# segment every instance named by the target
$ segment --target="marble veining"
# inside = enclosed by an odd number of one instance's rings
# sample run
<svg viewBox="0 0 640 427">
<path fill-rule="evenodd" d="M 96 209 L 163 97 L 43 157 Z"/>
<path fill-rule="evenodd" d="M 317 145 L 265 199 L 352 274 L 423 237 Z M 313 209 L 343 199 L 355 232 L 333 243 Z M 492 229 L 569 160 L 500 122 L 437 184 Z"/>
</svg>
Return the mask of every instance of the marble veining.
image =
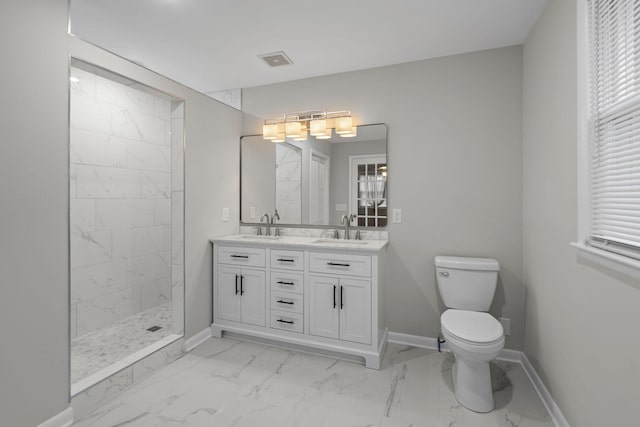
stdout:
<svg viewBox="0 0 640 427">
<path fill-rule="evenodd" d="M 93 331 L 73 339 L 71 343 L 71 380 L 72 384 L 128 356 L 169 335 L 175 333 L 172 329 L 172 309 L 171 302 L 152 307 L 148 310 Z M 145 329 L 156 325 L 163 328 L 155 332 L 150 332 Z"/>
<path fill-rule="evenodd" d="M 333 233 L 335 229 L 343 230 L 345 227 L 335 226 L 329 229 L 311 228 L 297 228 L 280 227 L 280 232 L 281 236 L 302 237 L 329 238 L 333 238 Z M 380 231 L 376 230 L 361 230 L 361 236 L 362 240 L 389 240 L 389 232 L 384 230 Z M 241 225 L 240 229 L 240 233 L 246 235 L 256 235 L 256 227 L 252 226 Z"/>
<path fill-rule="evenodd" d="M 231 426 L 235 427 L 304 426 L 395 426 L 552 427 L 553 423 L 520 366 L 504 362 L 493 363 L 496 409 L 487 415 L 469 411 L 458 404 L 452 390 L 451 377 L 452 355 L 429 350 L 390 344 L 385 355 L 381 371 L 372 370 L 351 362 L 225 338 L 213 338 L 171 364 L 156 371 L 144 380 L 76 422 L 74 426 Z"/>
</svg>

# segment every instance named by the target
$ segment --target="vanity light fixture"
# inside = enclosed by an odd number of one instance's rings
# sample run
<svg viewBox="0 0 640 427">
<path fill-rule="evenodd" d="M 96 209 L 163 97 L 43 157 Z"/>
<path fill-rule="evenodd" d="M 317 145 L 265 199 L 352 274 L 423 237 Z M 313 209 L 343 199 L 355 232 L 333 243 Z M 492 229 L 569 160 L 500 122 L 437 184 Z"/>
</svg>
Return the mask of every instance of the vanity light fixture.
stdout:
<svg viewBox="0 0 640 427">
<path fill-rule="evenodd" d="M 328 112 L 324 110 L 315 110 L 293 113 L 286 113 L 280 118 L 264 120 L 263 129 L 263 139 L 275 142 L 283 142 L 288 138 L 295 141 L 302 141 L 307 140 L 309 135 L 313 136 L 317 139 L 331 139 L 334 127 L 336 135 L 347 138 L 357 136 L 357 127 L 353 125 L 353 120 L 350 111 L 342 111 Z"/>
</svg>

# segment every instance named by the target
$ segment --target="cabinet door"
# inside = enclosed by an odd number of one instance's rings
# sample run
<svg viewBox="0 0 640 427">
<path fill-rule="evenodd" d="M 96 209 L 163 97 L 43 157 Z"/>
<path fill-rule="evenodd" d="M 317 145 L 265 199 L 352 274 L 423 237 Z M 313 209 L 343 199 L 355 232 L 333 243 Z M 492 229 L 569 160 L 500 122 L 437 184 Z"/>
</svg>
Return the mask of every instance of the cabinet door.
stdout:
<svg viewBox="0 0 640 427">
<path fill-rule="evenodd" d="M 335 278 L 316 276 L 309 276 L 309 289 L 311 294 L 309 298 L 309 330 L 311 335 L 333 338 L 339 338 L 339 303 L 337 294 L 339 291 L 339 279 Z"/>
<path fill-rule="evenodd" d="M 348 341 L 367 344 L 371 344 L 371 282 L 367 281 L 348 279 L 341 278 L 340 283 L 340 339 Z"/>
<path fill-rule="evenodd" d="M 239 268 L 228 267 L 222 266 L 218 266 L 216 287 L 217 286 L 216 314 L 217 318 L 234 321 L 240 321 L 240 306 L 239 279 L 241 272 Z"/>
<path fill-rule="evenodd" d="M 264 271 L 247 270 L 243 269 L 241 273 L 241 282 L 239 285 L 241 289 L 241 310 L 240 321 L 244 323 L 252 324 L 260 326 L 265 326 L 265 291 L 266 283 Z"/>
</svg>

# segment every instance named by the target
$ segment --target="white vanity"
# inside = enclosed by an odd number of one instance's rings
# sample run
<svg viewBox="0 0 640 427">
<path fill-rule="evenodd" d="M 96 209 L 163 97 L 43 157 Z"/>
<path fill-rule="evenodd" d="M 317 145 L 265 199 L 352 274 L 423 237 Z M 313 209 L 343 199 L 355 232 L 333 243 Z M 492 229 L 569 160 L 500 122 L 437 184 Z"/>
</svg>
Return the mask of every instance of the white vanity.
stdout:
<svg viewBox="0 0 640 427">
<path fill-rule="evenodd" d="M 309 237 L 231 235 L 210 240 L 213 244 L 213 313 L 212 334 L 219 338 L 223 332 L 281 343 L 294 348 L 304 348 L 326 353 L 363 358 L 367 367 L 378 370 L 386 342 L 386 330 L 382 309 L 382 293 L 380 281 L 383 275 L 386 240 L 338 240 Z"/>
</svg>

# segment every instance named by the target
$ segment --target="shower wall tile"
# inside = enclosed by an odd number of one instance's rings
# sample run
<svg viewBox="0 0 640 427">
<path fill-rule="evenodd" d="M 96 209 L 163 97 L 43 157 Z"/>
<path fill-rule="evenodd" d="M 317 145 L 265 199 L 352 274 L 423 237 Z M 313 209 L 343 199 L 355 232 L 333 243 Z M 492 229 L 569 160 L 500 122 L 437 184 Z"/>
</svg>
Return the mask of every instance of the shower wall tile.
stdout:
<svg viewBox="0 0 640 427">
<path fill-rule="evenodd" d="M 165 277 L 148 283 L 140 284 L 140 296 L 141 310 L 144 311 L 157 306 L 171 301 L 171 277 Z"/>
<path fill-rule="evenodd" d="M 126 165 L 126 140 L 112 135 L 97 132 L 71 128 L 70 133 L 70 137 L 73 142 L 70 146 L 70 154 L 72 163 L 87 165 L 103 166 L 119 168 L 124 168 Z"/>
<path fill-rule="evenodd" d="M 112 104 L 128 110 L 150 115 L 154 115 L 154 96 L 137 89 L 103 78 L 98 77 L 96 83 L 96 101 L 102 104 Z"/>
<path fill-rule="evenodd" d="M 73 129 L 78 129 L 108 134 L 112 133 L 112 117 L 111 106 L 97 103 L 94 98 L 82 96 L 72 96 L 70 100 L 71 109 L 73 112 L 70 117 L 70 127 Z"/>
<path fill-rule="evenodd" d="M 130 287 L 127 281 L 127 259 L 116 259 L 110 262 L 72 269 L 71 274 L 71 281 L 75 285 L 71 287 L 71 299 L 73 303 L 77 303 L 81 301 L 88 301 L 104 295 L 126 290 Z"/>
<path fill-rule="evenodd" d="M 171 168 L 172 174 L 172 191 L 182 191 L 184 187 L 183 165 L 184 161 L 184 140 L 182 132 L 174 131 L 171 135 L 171 148 L 172 152 L 171 156 L 172 164 Z M 173 118 L 171 122 L 172 124 L 172 129 L 183 129 L 184 119 L 182 118 Z"/>
<path fill-rule="evenodd" d="M 71 68 L 71 77 L 77 79 L 77 81 L 70 81 L 70 87 L 72 96 L 83 96 L 89 98 L 95 98 L 96 90 L 96 75 L 94 74 L 78 68 Z"/>
<path fill-rule="evenodd" d="M 166 99 L 156 96 L 154 99 L 154 110 L 153 115 L 166 120 L 170 120 L 172 116 L 171 113 L 172 107 L 172 103 L 170 100 Z"/>
<path fill-rule="evenodd" d="M 77 337 L 77 304 L 72 303 L 70 309 L 71 307 L 70 318 L 70 331 L 71 339 L 73 339 Z"/>
<path fill-rule="evenodd" d="M 129 228 L 119 228 L 113 230 L 113 244 L 112 253 L 114 258 L 126 258 L 163 252 L 165 249 L 165 226 L 160 226 Z"/>
<path fill-rule="evenodd" d="M 112 261 L 112 250 L 111 231 L 95 231 L 93 232 L 72 232 L 70 237 L 71 247 L 71 268 L 87 266 Z"/>
<path fill-rule="evenodd" d="M 118 168 L 104 167 L 81 165 L 77 165 L 77 198 L 135 198 L 140 197 L 140 171 Z"/>
<path fill-rule="evenodd" d="M 126 148 L 126 164 L 129 169 L 138 169 L 150 171 L 171 172 L 171 151 L 170 147 L 156 145 L 143 142 L 127 141 Z"/>
<path fill-rule="evenodd" d="M 184 192 L 172 192 L 172 214 L 171 235 L 172 239 L 171 242 L 172 264 L 175 265 L 183 265 L 184 259 L 184 205 L 183 201 L 184 197 Z"/>
<path fill-rule="evenodd" d="M 135 257 L 128 259 L 128 277 L 130 285 L 139 285 L 159 279 L 171 276 L 171 256 L 170 252 L 164 252 L 162 253 L 154 254 Z"/>
<path fill-rule="evenodd" d="M 154 216 L 153 225 L 164 225 L 166 226 L 171 224 L 171 207 L 172 201 L 169 199 L 153 199 L 153 218 Z"/>
<path fill-rule="evenodd" d="M 96 230 L 96 225 L 95 221 L 96 213 L 95 204 L 96 204 L 94 199 L 78 199 L 72 198 L 70 202 L 71 209 L 70 211 L 72 228 L 70 231 L 73 233 L 87 232 Z"/>
<path fill-rule="evenodd" d="M 171 197 L 171 174 L 169 173 L 148 171 L 141 171 L 141 195 L 145 198 L 165 198 L 167 199 Z"/>
<path fill-rule="evenodd" d="M 181 334 L 183 330 L 184 308 L 184 265 L 173 265 L 172 268 L 171 294 L 172 310 L 173 316 L 172 321 L 173 325 L 173 329 L 175 333 Z"/>
<path fill-rule="evenodd" d="M 122 291 L 118 291 L 87 300 L 84 300 L 77 303 L 77 334 L 80 336 L 92 331 L 108 325 L 116 321 L 130 316 L 139 312 L 140 302 L 140 296 L 139 289 L 135 288 L 128 288 Z"/>
<path fill-rule="evenodd" d="M 75 164 L 71 164 L 70 167 L 69 176 L 70 194 L 70 198 L 73 199 L 77 197 L 77 167 Z"/>
<path fill-rule="evenodd" d="M 168 145 L 165 136 L 166 131 L 165 127 L 167 120 L 162 119 L 146 114 L 118 106 L 112 106 L 111 110 L 112 128 L 113 134 L 128 139 L 136 140 L 161 145 Z"/>
<path fill-rule="evenodd" d="M 147 199 L 100 199 L 96 201 L 96 229 L 107 229 L 133 227 L 141 227 L 154 225 L 154 201 Z"/>
</svg>

